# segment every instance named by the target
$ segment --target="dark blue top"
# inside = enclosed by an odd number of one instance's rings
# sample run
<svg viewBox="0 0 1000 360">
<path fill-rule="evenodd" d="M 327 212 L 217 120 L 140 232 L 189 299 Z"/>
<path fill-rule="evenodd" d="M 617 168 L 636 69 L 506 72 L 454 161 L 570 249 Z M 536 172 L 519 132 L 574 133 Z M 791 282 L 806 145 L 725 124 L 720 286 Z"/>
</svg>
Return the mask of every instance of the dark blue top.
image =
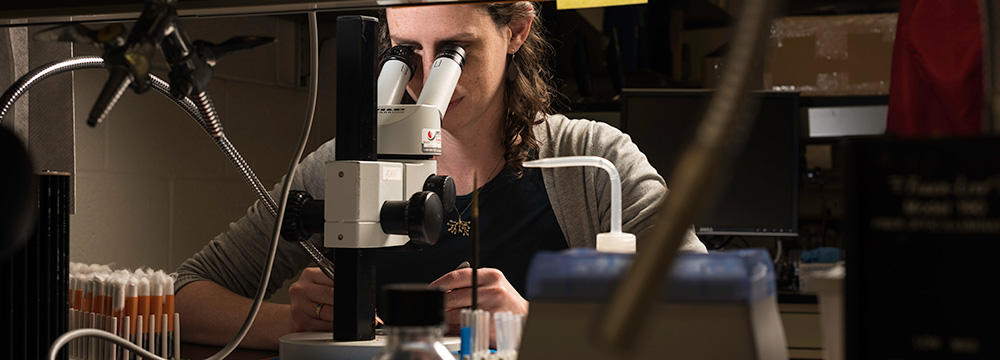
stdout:
<svg viewBox="0 0 1000 360">
<path fill-rule="evenodd" d="M 541 173 L 538 169 L 526 169 L 521 179 L 514 179 L 511 169 L 505 169 L 479 190 L 479 207 L 480 267 L 498 268 L 518 292 L 524 297 L 527 271 L 533 255 L 539 250 L 560 250 L 569 248 L 555 217 L 543 181 Z M 471 237 L 461 233 L 455 234 L 449 231 L 449 221 L 456 221 L 461 211 L 463 221 L 471 221 L 472 210 L 467 208 L 472 202 L 472 194 L 457 197 L 456 210 L 445 215 L 441 238 L 435 245 L 416 251 L 392 249 L 381 249 L 377 252 L 376 269 L 377 285 L 380 293 L 383 285 L 402 282 L 417 283 L 428 283 L 453 270 L 463 261 L 471 261 Z"/>
</svg>

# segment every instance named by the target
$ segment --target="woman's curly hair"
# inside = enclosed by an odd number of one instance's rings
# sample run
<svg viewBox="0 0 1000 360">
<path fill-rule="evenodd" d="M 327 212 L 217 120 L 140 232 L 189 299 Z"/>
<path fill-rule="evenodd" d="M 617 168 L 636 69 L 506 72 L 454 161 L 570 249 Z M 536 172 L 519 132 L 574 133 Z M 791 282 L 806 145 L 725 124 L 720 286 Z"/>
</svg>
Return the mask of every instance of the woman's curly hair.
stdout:
<svg viewBox="0 0 1000 360">
<path fill-rule="evenodd" d="M 537 4 L 526 1 L 494 3 L 482 5 L 495 23 L 497 27 L 506 26 L 515 20 L 532 19 L 532 25 L 524 42 L 516 54 L 508 58 L 508 62 L 513 61 L 514 76 L 507 78 L 504 97 L 507 108 L 506 118 L 501 127 L 504 152 L 505 167 L 514 169 L 515 176 L 520 177 L 524 172 L 523 164 L 533 153 L 537 154 L 540 145 L 533 132 L 533 127 L 543 122 L 546 114 L 552 112 L 552 103 L 555 92 L 548 60 L 554 55 L 554 49 L 545 38 Z M 391 42 L 386 24 L 384 10 L 380 14 L 380 54 L 385 54 L 391 46 Z"/>
</svg>

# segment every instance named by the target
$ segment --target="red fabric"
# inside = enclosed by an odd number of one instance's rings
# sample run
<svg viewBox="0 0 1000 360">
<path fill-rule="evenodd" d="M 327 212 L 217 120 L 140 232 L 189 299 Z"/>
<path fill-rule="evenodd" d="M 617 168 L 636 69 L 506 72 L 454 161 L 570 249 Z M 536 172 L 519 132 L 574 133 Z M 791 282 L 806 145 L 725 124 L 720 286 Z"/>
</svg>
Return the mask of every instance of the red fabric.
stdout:
<svg viewBox="0 0 1000 360">
<path fill-rule="evenodd" d="M 893 51 L 887 133 L 907 137 L 965 135 L 982 134 L 982 103 L 984 94 L 982 46 L 979 6 L 977 0 L 901 0 L 896 35 Z"/>
</svg>

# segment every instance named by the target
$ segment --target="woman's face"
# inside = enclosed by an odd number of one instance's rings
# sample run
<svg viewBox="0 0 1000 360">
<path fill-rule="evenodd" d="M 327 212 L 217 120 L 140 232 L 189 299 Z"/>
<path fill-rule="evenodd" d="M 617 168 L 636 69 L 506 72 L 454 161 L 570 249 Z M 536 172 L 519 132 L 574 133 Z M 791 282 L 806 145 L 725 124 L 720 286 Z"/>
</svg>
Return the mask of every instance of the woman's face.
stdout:
<svg viewBox="0 0 1000 360">
<path fill-rule="evenodd" d="M 392 45 L 410 46 L 423 62 L 406 88 L 414 99 L 418 98 L 438 50 L 445 44 L 457 44 L 466 50 L 466 62 L 443 121 L 443 129 L 454 132 L 470 126 L 479 126 L 479 131 L 484 131 L 489 124 L 481 124 L 484 120 L 501 118 L 506 109 L 503 98 L 504 84 L 507 54 L 514 52 L 511 33 L 509 26 L 497 26 L 481 5 L 444 5 L 440 6 L 423 6 L 387 9 L 386 16 Z"/>
</svg>

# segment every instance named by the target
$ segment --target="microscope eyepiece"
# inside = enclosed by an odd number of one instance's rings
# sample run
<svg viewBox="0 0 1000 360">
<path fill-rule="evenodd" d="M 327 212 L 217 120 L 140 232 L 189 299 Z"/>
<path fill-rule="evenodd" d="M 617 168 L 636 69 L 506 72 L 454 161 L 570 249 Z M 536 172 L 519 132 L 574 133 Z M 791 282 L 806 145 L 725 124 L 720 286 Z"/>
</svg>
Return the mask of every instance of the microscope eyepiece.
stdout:
<svg viewBox="0 0 1000 360">
<path fill-rule="evenodd" d="M 392 60 L 401 61 L 410 69 L 409 73 L 411 78 L 415 67 L 421 62 L 410 46 L 397 45 L 389 49 L 382 61 L 382 65 Z"/>
<path fill-rule="evenodd" d="M 444 58 L 448 58 L 453 60 L 460 65 L 459 66 L 464 68 L 465 61 L 466 55 L 464 48 L 460 46 L 452 44 L 448 44 L 439 49 L 436 59 Z"/>
<path fill-rule="evenodd" d="M 381 64 L 381 69 L 377 81 L 377 105 L 394 105 L 400 103 L 407 83 L 412 79 L 415 68 L 419 67 L 420 63 L 420 59 L 409 46 L 403 46 L 397 45 L 388 50 Z"/>
</svg>

